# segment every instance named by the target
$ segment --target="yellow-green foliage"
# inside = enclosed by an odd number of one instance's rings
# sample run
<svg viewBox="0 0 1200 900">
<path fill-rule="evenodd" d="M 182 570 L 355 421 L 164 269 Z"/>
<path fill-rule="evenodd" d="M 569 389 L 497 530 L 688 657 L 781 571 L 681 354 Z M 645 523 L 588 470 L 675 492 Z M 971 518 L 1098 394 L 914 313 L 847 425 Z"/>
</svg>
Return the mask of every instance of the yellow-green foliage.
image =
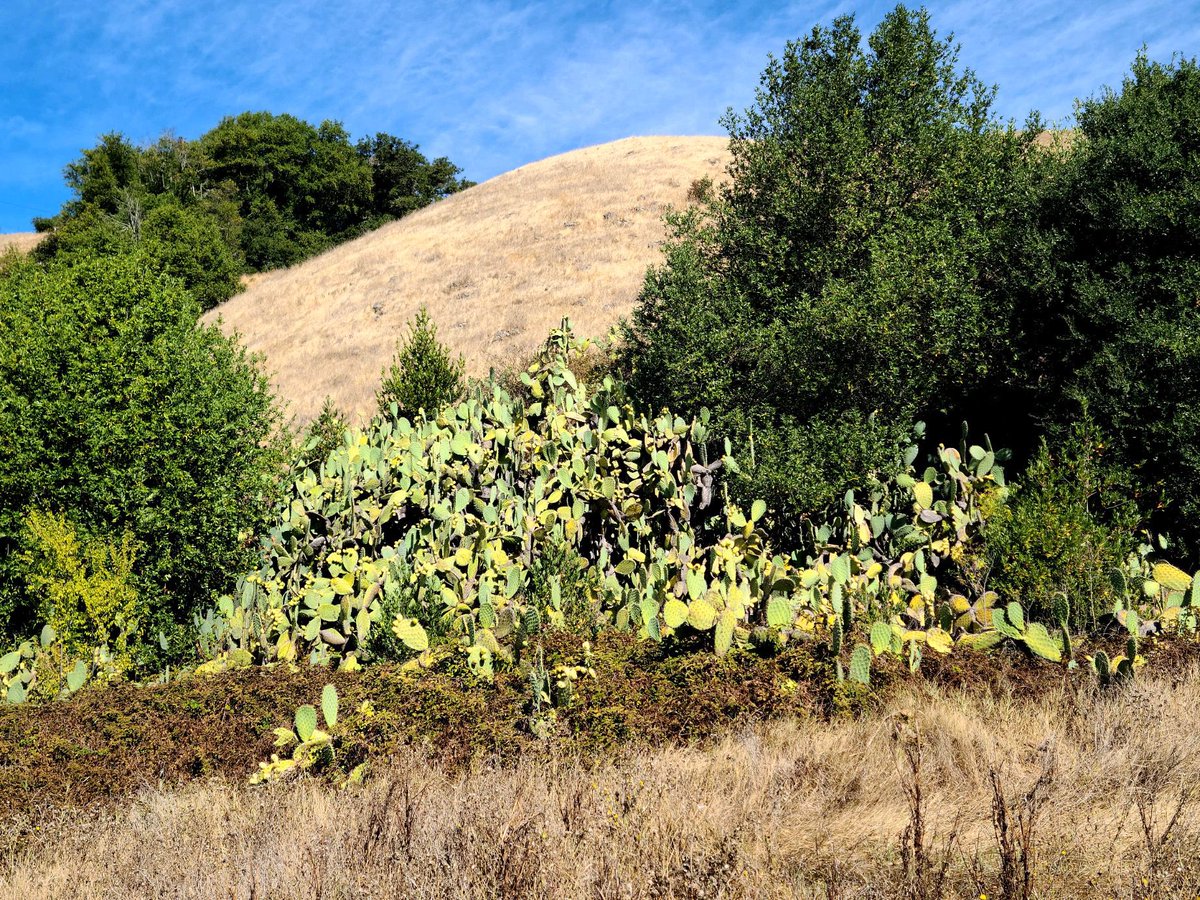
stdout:
<svg viewBox="0 0 1200 900">
<path fill-rule="evenodd" d="M 1138 516 L 1128 488 L 1116 482 L 1104 463 L 1104 441 L 1094 427 L 1085 422 L 1077 426 L 1069 438 L 1052 449 L 1043 443 L 1007 504 L 990 515 L 984 538 L 992 565 L 991 586 L 1007 599 L 1020 601 L 1035 617 L 1053 617 L 1054 597 L 1064 591 L 1070 598 L 1072 626 L 1089 631 L 1120 597 L 1114 591 L 1110 575 L 1134 547 Z"/>
<path fill-rule="evenodd" d="M 46 624 L 38 638 L 24 641 L 0 657 L 0 702 L 21 703 L 33 697 L 49 699 L 67 696 L 77 691 L 91 680 L 107 680 L 121 675 L 125 667 L 115 660 L 106 645 L 92 648 L 81 654 L 71 654 L 59 640 L 53 628 Z"/>
<path fill-rule="evenodd" d="M 775 554 L 758 527 L 767 505 L 757 500 L 748 513 L 719 501 L 713 475 L 733 461 L 727 456 L 709 460 L 706 420 L 637 416 L 608 377 L 593 388 L 577 380 L 568 363 L 577 347 L 564 327 L 522 378 L 526 398 L 514 398 L 498 386 L 424 421 L 379 420 L 367 432 L 350 432 L 319 470 L 300 473 L 262 547 L 262 565 L 197 625 L 210 653 L 248 653 L 265 661 L 301 658 L 353 667 L 369 655 L 374 633 L 391 633 L 418 665 L 429 665 L 443 644 L 458 645 L 481 678 L 515 661 L 545 625 L 565 626 L 569 607 L 591 618 L 572 627 L 623 630 L 656 642 L 679 632 L 706 632 L 717 655 L 750 641 L 759 629 L 776 641 L 831 639 L 838 654 L 843 632 L 872 630 L 875 651 L 904 653 L 915 668 L 923 649 L 949 653 L 956 637 L 984 630 L 983 618 L 962 615 L 960 592 L 980 593 L 970 576 L 971 546 L 982 522 L 980 504 L 993 501 L 1004 480 L 991 448 L 940 449 L 936 466 L 917 474 L 911 448 L 908 471 L 859 500 L 849 496 L 844 514 L 813 533 L 808 553 Z M 583 579 L 561 566 L 565 558 L 582 565 Z M 552 559 L 560 574 L 549 573 L 542 561 Z"/>
<path fill-rule="evenodd" d="M 214 651 L 241 647 L 265 659 L 298 657 L 356 665 L 374 631 L 389 629 L 414 653 L 425 659 L 431 636 L 461 644 L 481 674 L 491 670 L 494 658 L 510 661 L 544 624 L 563 624 L 574 609 L 594 610 L 601 624 L 659 639 L 674 629 L 661 614 L 667 602 L 688 596 L 714 614 L 724 613 L 715 646 L 723 652 L 759 590 L 772 588 L 772 564 L 752 523 L 731 507 L 722 528 L 713 475 L 726 461 L 707 458 L 707 427 L 665 414 L 652 419 L 635 414 L 609 378 L 593 389 L 577 379 L 566 361 L 579 350 L 567 328 L 553 334 L 543 355 L 521 378 L 529 400 L 514 398 L 498 386 L 419 421 L 379 419 L 365 432 L 351 432 L 320 469 L 300 474 L 263 543 L 262 566 L 243 580 L 235 597 L 222 598 L 215 612 L 198 622 L 202 640 Z M 564 552 L 595 575 L 590 578 L 548 576 L 539 559 Z M 382 622 L 386 599 L 410 594 L 412 607 Z M 713 522 L 715 535 L 700 542 L 701 525 Z M 574 596 L 581 581 L 590 597 Z"/>
<path fill-rule="evenodd" d="M 813 531 L 813 555 L 793 569 L 798 588 L 788 600 L 774 598 L 767 607 L 767 624 L 786 640 L 798 635 L 827 637 L 835 655 L 841 654 L 845 636 L 856 630 L 869 637 L 869 646 L 860 644 L 851 655 L 852 676 L 861 683 L 870 677 L 863 660 L 886 653 L 902 656 L 913 670 L 920 665 L 923 652 L 949 653 L 956 645 L 975 649 L 993 646 L 1004 637 L 994 631 L 991 614 L 996 595 L 983 590 L 977 567 L 977 545 L 984 512 L 1002 502 L 1005 478 L 990 447 L 964 445 L 962 449 L 939 447 L 934 464 L 918 474 L 911 466 L 918 454 L 915 446 L 906 452 L 909 469 L 892 480 L 874 485 L 865 497 L 846 496 L 845 513 Z"/>
<path fill-rule="evenodd" d="M 339 700 L 335 685 L 327 684 L 323 689 L 321 701 L 322 712 L 327 730 L 318 729 L 317 710 L 311 705 L 303 705 L 296 710 L 294 717 L 294 728 L 279 727 L 274 730 L 277 748 L 286 748 L 295 744 L 291 758 L 282 758 L 277 754 L 272 754 L 270 761 L 259 763 L 259 770 L 250 777 L 250 784 L 260 784 L 281 780 L 315 768 L 327 767 L 335 757 L 334 737 L 331 733 L 337 724 Z M 362 771 L 361 765 L 356 771 L 360 779 Z M 358 780 L 353 772 L 351 778 Z"/>
<path fill-rule="evenodd" d="M 26 548 L 23 559 L 29 591 L 38 598 L 39 619 L 51 627 L 67 653 L 73 656 L 100 646 L 109 646 L 118 659 L 123 658 L 136 638 L 145 615 L 145 606 L 134 584 L 133 574 L 137 551 L 132 535 L 127 532 L 117 541 L 86 535 L 64 514 L 33 510 L 26 523 Z"/>
<path fill-rule="evenodd" d="M 1069 637 L 1028 619 L 1022 605 L 987 589 L 980 538 L 985 512 L 1003 508 L 1005 489 L 999 455 L 987 446 L 939 447 L 926 469 L 916 470 L 917 446 L 906 451 L 907 471 L 846 499 L 841 512 L 810 534 L 807 546 L 784 555 L 770 546 L 759 526 L 768 505 L 756 500 L 748 512 L 720 500 L 716 471 L 736 465 L 728 454 L 710 460 L 706 417 L 688 422 L 665 411 L 653 418 L 635 413 L 610 377 L 593 386 L 578 380 L 568 364 L 576 347 L 568 328 L 554 333 L 541 356 L 521 377 L 526 396 L 516 398 L 498 386 L 417 421 L 379 419 L 365 431 L 350 431 L 319 469 L 299 473 L 261 547 L 260 566 L 196 625 L 212 664 L 300 659 L 355 668 L 387 641 L 415 666 L 430 666 L 455 651 L 484 680 L 505 667 L 529 668 L 545 627 L 625 631 L 652 642 L 701 632 L 718 655 L 749 643 L 820 642 L 862 683 L 870 680 L 870 660 L 884 653 L 899 656 L 915 671 L 925 654 L 987 649 L 1008 640 L 1047 660 L 1071 662 Z M 1182 605 L 1184 574 L 1159 566 L 1171 602 Z M 1072 597 L 1050 622 L 1066 623 Z M 535 698 L 547 692 L 544 678 L 532 687 Z M 1148 575 L 1140 592 L 1150 598 Z"/>
</svg>

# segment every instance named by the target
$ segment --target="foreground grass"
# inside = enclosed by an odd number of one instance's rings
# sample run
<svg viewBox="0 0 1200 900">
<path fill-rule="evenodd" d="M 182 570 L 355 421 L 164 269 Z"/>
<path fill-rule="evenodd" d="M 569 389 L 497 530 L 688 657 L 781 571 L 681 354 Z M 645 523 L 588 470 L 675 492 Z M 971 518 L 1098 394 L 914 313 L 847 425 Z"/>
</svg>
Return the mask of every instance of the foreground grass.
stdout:
<svg viewBox="0 0 1200 900">
<path fill-rule="evenodd" d="M 1193 798 L 1200 760 L 1194 749 L 1200 673 L 1190 670 L 1101 695 L 1067 684 L 1036 697 L 915 683 L 901 687 L 878 711 L 855 720 L 793 719 L 738 728 L 709 746 L 629 750 L 591 759 L 574 752 L 523 756 L 510 763 L 439 764 L 428 749 L 397 752 L 363 786 L 340 790 L 316 780 L 250 791 L 239 778 L 200 779 L 175 789 L 145 788 L 121 806 L 48 818 L 0 866 L 0 897 L 413 897 L 1046 897 L 1195 897 L 1200 886 L 1200 807 Z M 998 838 L 997 819 L 1002 807 L 1009 830 Z"/>
<path fill-rule="evenodd" d="M 306 667 L 247 670 L 153 686 L 113 685 L 60 703 L 0 709 L 0 896 L 326 896 L 1010 896 L 1029 868 L 1032 896 L 1180 896 L 1197 869 L 1186 854 L 1200 848 L 1190 800 L 1189 714 L 1200 694 L 1196 646 L 1172 641 L 1146 647 L 1155 678 L 1103 693 L 1084 669 L 1069 673 L 1014 650 L 930 658 L 917 678 L 879 659 L 872 691 L 836 681 L 822 647 L 795 647 L 769 658 L 743 652 L 718 660 L 707 649 L 656 645 L 606 633 L 593 648 L 598 679 L 583 681 L 574 700 L 532 733 L 528 687 L 515 672 L 483 686 L 466 672 L 457 653 L 417 676 L 383 665 L 349 676 Z M 332 677 L 342 698 L 335 775 L 367 760 L 371 776 L 365 785 L 340 791 L 319 779 L 250 791 L 245 779 L 270 752 L 273 732 Z M 560 633 L 547 637 L 547 664 L 579 657 L 580 640 Z M 992 814 L 1004 807 L 1011 847 L 998 840 Z"/>
</svg>

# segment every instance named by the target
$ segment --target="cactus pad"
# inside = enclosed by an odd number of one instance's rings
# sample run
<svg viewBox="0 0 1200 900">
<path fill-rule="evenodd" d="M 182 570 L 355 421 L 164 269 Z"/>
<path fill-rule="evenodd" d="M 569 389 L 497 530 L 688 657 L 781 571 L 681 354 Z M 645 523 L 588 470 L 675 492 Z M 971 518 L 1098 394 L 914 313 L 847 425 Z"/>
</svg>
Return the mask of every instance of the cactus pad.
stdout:
<svg viewBox="0 0 1200 900">
<path fill-rule="evenodd" d="M 66 677 L 68 690 L 73 694 L 80 689 L 86 681 L 90 673 L 88 665 L 82 660 L 78 660 L 73 668 Z"/>
<path fill-rule="evenodd" d="M 865 644 L 856 646 L 851 656 L 849 670 L 850 679 L 864 685 L 869 685 L 870 681 L 871 659 L 871 650 Z"/>
<path fill-rule="evenodd" d="M 951 651 L 953 644 L 952 638 L 948 632 L 940 628 L 932 628 L 926 634 L 926 642 L 930 649 L 941 654 L 945 654 Z"/>
<path fill-rule="evenodd" d="M 870 634 L 870 640 L 871 646 L 875 654 L 879 655 L 889 649 L 891 645 L 893 632 L 890 626 L 886 622 L 878 621 L 871 625 Z"/>
<path fill-rule="evenodd" d="M 989 650 L 997 646 L 1006 636 L 997 630 L 991 630 L 978 633 L 969 633 L 961 635 L 958 639 L 957 644 L 970 650 L 983 651 Z"/>
<path fill-rule="evenodd" d="M 1026 645 L 1035 655 L 1053 662 L 1060 662 L 1062 658 L 1062 646 L 1060 641 L 1056 641 L 1048 632 L 1044 625 L 1034 622 L 1026 627 L 1024 634 L 1024 641 Z"/>
<path fill-rule="evenodd" d="M 1189 590 L 1192 586 L 1193 579 L 1183 571 L 1168 563 L 1162 562 L 1153 565 L 1153 579 L 1169 591 L 1183 592 Z"/>
<path fill-rule="evenodd" d="M 723 656 L 730 648 L 732 641 L 734 625 L 734 617 L 728 609 L 720 618 L 716 625 L 714 641 L 714 648 L 717 656 Z"/>
<path fill-rule="evenodd" d="M 912 489 L 914 497 L 918 506 L 922 510 L 929 509 L 933 504 L 933 496 L 932 487 L 927 483 L 923 481 L 919 481 L 914 484 Z"/>
<path fill-rule="evenodd" d="M 429 645 L 427 633 L 417 620 L 401 616 L 398 616 L 393 624 L 393 631 L 396 635 L 408 648 L 417 652 L 422 652 L 427 649 Z"/>
<path fill-rule="evenodd" d="M 689 606 L 677 598 L 671 598 L 664 604 L 663 611 L 663 616 L 666 626 L 672 629 L 677 629 L 688 620 L 689 612 Z"/>
<path fill-rule="evenodd" d="M 792 624 L 794 619 L 792 603 L 787 597 L 775 596 L 769 602 L 767 608 L 767 621 L 769 626 L 779 628 L 786 627 Z"/>
<path fill-rule="evenodd" d="M 334 684 L 326 684 L 322 691 L 321 704 L 323 716 L 327 727 L 332 728 L 336 725 L 338 714 L 338 695 Z"/>
<path fill-rule="evenodd" d="M 1002 608 L 997 608 L 992 611 L 992 624 L 996 632 L 1002 636 L 1018 640 L 1022 639 L 1022 632 L 1009 622 L 1006 611 Z"/>
<path fill-rule="evenodd" d="M 707 630 L 712 628 L 716 622 L 717 616 L 716 610 L 708 600 L 702 597 L 693 601 L 689 604 L 688 617 L 688 623 L 697 630 Z"/>
<path fill-rule="evenodd" d="M 313 706 L 306 704 L 296 709 L 294 720 L 297 734 L 302 743 L 309 741 L 312 737 L 317 725 L 317 712 Z"/>
</svg>

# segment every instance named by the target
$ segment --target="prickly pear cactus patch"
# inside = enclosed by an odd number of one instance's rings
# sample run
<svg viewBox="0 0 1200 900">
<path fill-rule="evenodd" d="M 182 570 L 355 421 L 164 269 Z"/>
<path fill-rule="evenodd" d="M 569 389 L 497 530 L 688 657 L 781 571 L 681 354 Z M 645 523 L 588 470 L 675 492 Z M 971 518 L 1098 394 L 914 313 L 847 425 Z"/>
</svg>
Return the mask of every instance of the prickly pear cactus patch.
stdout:
<svg viewBox="0 0 1200 900">
<path fill-rule="evenodd" d="M 377 418 L 364 430 L 350 430 L 321 466 L 299 472 L 260 545 L 259 566 L 240 579 L 237 590 L 196 622 L 203 651 L 216 667 L 235 658 L 261 662 L 305 660 L 352 669 L 371 657 L 373 636 L 385 635 L 418 668 L 457 648 L 480 679 L 516 662 L 545 629 L 563 627 L 567 619 L 560 572 L 546 576 L 542 560 L 569 558 L 579 563 L 587 629 L 619 629 L 656 642 L 683 631 L 703 634 L 719 656 L 764 638 L 777 646 L 794 640 L 826 643 L 840 668 L 849 659 L 852 678 L 869 677 L 871 659 L 889 653 L 916 671 L 925 656 L 1015 642 L 1046 661 L 1073 663 L 1074 649 L 1063 619 L 1055 631 L 1025 619 L 1023 608 L 988 591 L 978 543 L 986 509 L 1005 500 L 1004 454 L 988 444 L 939 447 L 919 472 L 917 445 L 905 452 L 906 470 L 855 495 L 786 555 L 771 548 L 761 527 L 769 504 L 756 500 L 747 513 L 725 500 L 719 476 L 738 467 L 729 447 L 716 448 L 704 416 L 688 421 L 664 411 L 655 417 L 636 413 L 611 377 L 593 385 L 580 381 L 570 367 L 581 348 L 565 322 L 523 375 L 520 397 L 491 382 L 428 420 Z M 1128 585 L 1128 603 L 1114 612 L 1123 623 L 1151 611 L 1156 625 L 1195 630 L 1200 581 L 1172 566 L 1140 558 L 1118 576 Z"/>
<path fill-rule="evenodd" d="M 367 656 L 372 631 L 389 628 L 419 661 L 429 653 L 433 633 L 465 648 L 480 665 L 509 660 L 542 627 L 563 623 L 559 591 L 538 602 L 530 593 L 531 570 L 549 549 L 567 547 L 593 574 L 590 600 L 599 624 L 659 640 L 681 627 L 714 630 L 714 648 L 722 652 L 747 635 L 747 623 L 763 600 L 775 594 L 791 595 L 795 584 L 781 574 L 788 564 L 770 557 L 755 522 L 766 510 L 760 503 L 749 517 L 719 501 L 715 474 L 734 461 L 722 454 L 711 455 L 705 415 L 691 422 L 665 413 L 654 418 L 635 414 L 610 378 L 593 388 L 578 382 L 568 362 L 580 349 L 567 326 L 552 335 L 540 357 L 521 378 L 529 399 L 515 398 L 496 385 L 442 411 L 430 421 L 377 419 L 365 431 L 351 431 L 320 468 L 299 473 L 260 549 L 261 565 L 197 625 L 208 654 L 245 650 L 261 661 L 305 659 L 353 666 Z M 402 594 L 412 598 L 412 609 L 383 622 L 385 599 Z"/>
</svg>

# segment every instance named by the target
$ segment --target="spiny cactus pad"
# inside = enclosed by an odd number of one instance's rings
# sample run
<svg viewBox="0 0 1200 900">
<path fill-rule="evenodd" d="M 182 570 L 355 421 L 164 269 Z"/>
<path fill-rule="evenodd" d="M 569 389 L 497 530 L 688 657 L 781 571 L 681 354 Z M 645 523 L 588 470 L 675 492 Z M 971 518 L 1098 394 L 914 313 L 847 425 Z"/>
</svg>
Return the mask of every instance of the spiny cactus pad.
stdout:
<svg viewBox="0 0 1200 900">
<path fill-rule="evenodd" d="M 1024 634 L 1024 641 L 1029 650 L 1041 658 L 1056 662 L 1060 662 L 1062 658 L 1062 646 L 1061 641 L 1055 640 L 1041 623 L 1032 622 L 1027 625 Z"/>
<path fill-rule="evenodd" d="M 338 695 L 334 684 L 326 684 L 322 692 L 321 703 L 323 716 L 327 727 L 331 729 L 336 726 L 338 715 Z"/>
<path fill-rule="evenodd" d="M 850 679 L 868 686 L 870 682 L 870 673 L 872 656 L 870 648 L 861 644 L 856 646 L 851 656 L 849 671 Z"/>
<path fill-rule="evenodd" d="M 1153 566 L 1153 580 L 1159 583 L 1165 590 L 1183 592 L 1189 590 L 1192 585 L 1192 578 L 1180 569 L 1168 563 L 1160 562 Z"/>
<path fill-rule="evenodd" d="M 317 728 L 317 713 L 315 707 L 306 704 L 298 708 L 295 713 L 294 720 L 297 734 L 301 742 L 308 742 Z"/>
<path fill-rule="evenodd" d="M 429 643 L 428 636 L 425 630 L 416 619 L 400 616 L 393 622 L 393 630 L 396 636 L 410 649 L 417 652 L 421 652 L 428 649 Z"/>
</svg>

